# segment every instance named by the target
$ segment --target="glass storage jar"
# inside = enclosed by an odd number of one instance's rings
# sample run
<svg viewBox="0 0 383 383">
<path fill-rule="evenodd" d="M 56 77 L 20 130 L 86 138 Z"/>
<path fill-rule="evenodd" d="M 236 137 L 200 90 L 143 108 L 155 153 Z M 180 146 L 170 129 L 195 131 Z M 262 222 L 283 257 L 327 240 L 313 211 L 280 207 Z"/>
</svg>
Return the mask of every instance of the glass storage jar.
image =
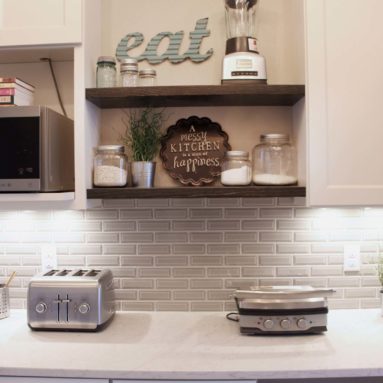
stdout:
<svg viewBox="0 0 383 383">
<path fill-rule="evenodd" d="M 127 163 L 127 158 L 124 153 L 124 146 L 120 145 L 105 145 L 97 147 L 94 159 L 94 178 L 93 180 L 94 186 L 105 187 L 121 187 L 126 185 L 128 180 Z"/>
<path fill-rule="evenodd" d="M 139 71 L 139 85 L 142 86 L 155 86 L 156 84 L 156 71 L 153 69 L 144 69 Z"/>
<path fill-rule="evenodd" d="M 116 87 L 116 76 L 117 78 L 116 69 L 116 61 L 114 57 L 108 56 L 100 56 L 97 61 L 96 82 L 96 87 L 100 88 L 109 87 Z"/>
<path fill-rule="evenodd" d="M 137 86 L 138 80 L 138 63 L 136 59 L 123 59 L 120 63 L 120 67 L 121 85 L 124 87 L 132 87 Z"/>
<path fill-rule="evenodd" d="M 221 182 L 223 185 L 232 186 L 249 185 L 251 182 L 251 163 L 249 159 L 249 153 L 246 151 L 226 151 L 221 167 Z"/>
<path fill-rule="evenodd" d="M 254 147 L 252 155 L 253 167 L 253 180 L 254 184 L 263 185 L 283 185 L 296 184 L 297 182 L 296 167 L 296 152 L 294 147 L 289 141 L 289 135 L 285 134 L 265 134 L 260 136 L 260 143 Z"/>
</svg>

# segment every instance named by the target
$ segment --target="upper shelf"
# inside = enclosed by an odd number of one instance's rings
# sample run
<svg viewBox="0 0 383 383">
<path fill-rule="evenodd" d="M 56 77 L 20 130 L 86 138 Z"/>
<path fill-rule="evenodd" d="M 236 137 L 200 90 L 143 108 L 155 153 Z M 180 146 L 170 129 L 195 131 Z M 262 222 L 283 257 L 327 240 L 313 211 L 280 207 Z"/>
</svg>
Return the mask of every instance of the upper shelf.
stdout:
<svg viewBox="0 0 383 383">
<path fill-rule="evenodd" d="M 237 84 L 213 85 L 172 86 L 136 87 L 94 88 L 86 89 L 86 99 L 101 108 L 117 108 L 140 107 L 150 106 L 155 107 L 221 106 L 292 106 L 305 96 L 305 85 L 274 85 L 246 83 L 242 84 L 236 83 Z"/>
</svg>

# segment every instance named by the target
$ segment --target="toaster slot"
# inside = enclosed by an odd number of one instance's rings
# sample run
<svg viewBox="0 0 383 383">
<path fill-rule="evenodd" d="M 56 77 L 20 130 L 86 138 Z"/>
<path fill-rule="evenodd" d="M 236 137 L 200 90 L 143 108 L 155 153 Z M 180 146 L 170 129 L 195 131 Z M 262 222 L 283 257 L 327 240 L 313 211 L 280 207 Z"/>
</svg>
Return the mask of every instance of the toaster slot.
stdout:
<svg viewBox="0 0 383 383">
<path fill-rule="evenodd" d="M 60 270 L 50 270 L 50 271 L 46 273 L 43 275 L 44 277 L 47 276 L 52 276 L 58 272 Z"/>
<path fill-rule="evenodd" d="M 75 274 L 74 272 L 73 276 L 78 277 L 84 276 L 88 271 L 89 273 L 89 270 L 85 270 L 81 269 L 82 270 L 78 270 Z"/>
<path fill-rule="evenodd" d="M 72 270 L 69 270 L 65 269 L 56 274 L 56 276 L 65 276 L 69 274 L 69 272 L 70 274 Z"/>
<path fill-rule="evenodd" d="M 93 269 L 89 271 L 86 275 L 88 277 L 93 277 L 98 275 L 101 271 L 102 270 L 95 270 Z"/>
</svg>

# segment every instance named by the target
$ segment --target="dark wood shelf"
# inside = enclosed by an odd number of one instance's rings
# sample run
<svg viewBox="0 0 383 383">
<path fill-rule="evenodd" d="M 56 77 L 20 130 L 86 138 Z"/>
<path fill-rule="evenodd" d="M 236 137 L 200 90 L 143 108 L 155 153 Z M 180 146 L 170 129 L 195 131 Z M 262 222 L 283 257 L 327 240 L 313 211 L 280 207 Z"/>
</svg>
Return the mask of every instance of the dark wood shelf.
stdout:
<svg viewBox="0 0 383 383">
<path fill-rule="evenodd" d="M 141 107 L 149 106 L 156 107 L 176 107 L 199 106 L 292 106 L 305 96 L 305 85 L 273 85 L 246 83 L 242 84 L 236 83 L 237 84 L 213 85 L 135 87 L 95 88 L 86 89 L 86 99 L 101 108 L 118 108 Z"/>
<path fill-rule="evenodd" d="M 158 198 L 226 198 L 232 197 L 235 198 L 249 197 L 253 198 L 278 197 L 303 197 L 307 194 L 305 187 L 297 186 L 250 186 L 228 187 L 220 186 L 214 187 L 210 186 L 198 187 L 181 187 L 151 188 L 136 188 L 132 187 L 122 188 L 95 188 L 87 190 L 87 199 L 107 199 Z"/>
</svg>

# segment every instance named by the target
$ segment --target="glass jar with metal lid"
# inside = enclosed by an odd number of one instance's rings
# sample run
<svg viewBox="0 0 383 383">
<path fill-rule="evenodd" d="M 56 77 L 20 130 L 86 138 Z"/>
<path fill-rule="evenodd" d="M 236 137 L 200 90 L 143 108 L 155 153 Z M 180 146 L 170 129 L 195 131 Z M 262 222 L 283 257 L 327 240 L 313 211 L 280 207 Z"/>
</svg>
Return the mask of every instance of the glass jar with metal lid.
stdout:
<svg viewBox="0 0 383 383">
<path fill-rule="evenodd" d="M 96 84 L 97 88 L 112 87 L 116 87 L 116 61 L 114 57 L 108 56 L 100 56 L 97 61 Z"/>
<path fill-rule="evenodd" d="M 289 135 L 285 134 L 263 134 L 260 138 L 260 143 L 254 147 L 252 155 L 253 167 L 253 183 L 260 185 L 283 185 L 296 184 L 297 182 L 296 165 L 296 152 L 294 147 L 289 141 Z"/>
<path fill-rule="evenodd" d="M 127 158 L 124 152 L 124 146 L 120 145 L 105 145 L 97 147 L 94 159 L 94 173 L 93 182 L 95 186 L 102 187 L 121 187 L 126 185 L 128 180 L 127 163 Z"/>
<path fill-rule="evenodd" d="M 232 186 L 249 185 L 251 182 L 251 178 L 252 172 L 251 167 L 251 163 L 249 159 L 249 153 L 246 151 L 226 151 L 221 167 L 221 184 L 228 186 Z"/>
<path fill-rule="evenodd" d="M 139 85 L 142 86 L 155 86 L 156 84 L 156 71 L 153 69 L 143 69 L 139 71 Z"/>
<path fill-rule="evenodd" d="M 138 80 L 138 63 L 136 59 L 123 59 L 120 63 L 120 65 L 121 85 L 124 87 L 130 87 L 137 86 Z"/>
</svg>

